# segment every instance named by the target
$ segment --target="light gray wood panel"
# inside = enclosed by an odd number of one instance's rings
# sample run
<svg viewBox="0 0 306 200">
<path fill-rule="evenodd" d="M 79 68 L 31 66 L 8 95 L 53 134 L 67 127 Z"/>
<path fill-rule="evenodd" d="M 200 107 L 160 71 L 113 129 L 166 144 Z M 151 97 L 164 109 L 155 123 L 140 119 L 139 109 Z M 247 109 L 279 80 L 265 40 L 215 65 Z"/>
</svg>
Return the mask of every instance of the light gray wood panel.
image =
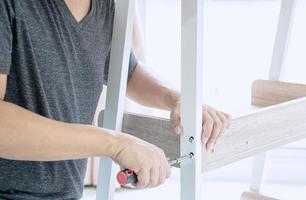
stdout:
<svg viewBox="0 0 306 200">
<path fill-rule="evenodd" d="M 253 82 L 252 91 L 252 104 L 256 106 L 266 107 L 267 106 L 275 105 L 281 103 L 299 98 L 306 97 L 306 85 L 304 84 L 289 83 L 285 82 L 275 81 L 261 80 L 257 80 Z"/>
<path fill-rule="evenodd" d="M 122 132 L 135 136 L 148 142 L 156 145 L 164 150 L 167 157 L 172 158 L 176 158 L 180 156 L 180 136 L 176 134 L 173 130 L 170 125 L 170 121 L 167 119 L 159 118 L 148 116 L 137 114 L 129 113 L 125 113 L 123 119 L 123 123 Z M 103 124 L 103 110 L 99 117 L 99 124 Z"/>
<path fill-rule="evenodd" d="M 147 142 L 152 143 L 161 148 L 165 151 L 166 156 L 170 158 L 176 158 L 180 156 L 180 136 L 176 134 L 171 127 L 169 120 L 165 119 L 148 117 L 149 116 L 134 115 L 136 114 L 125 114 L 123 120 L 123 126 L 122 131 L 130 134 L 140 138 L 147 141 Z"/>
<path fill-rule="evenodd" d="M 251 114 L 234 119 L 230 127 L 219 140 L 214 153 L 210 153 L 207 155 L 207 159 L 203 166 L 205 171 L 224 166 L 231 163 L 257 154 L 301 139 L 306 138 L 306 98 L 300 99 L 263 109 Z"/>
<path fill-rule="evenodd" d="M 306 137 L 306 98 L 300 99 L 262 109 L 253 113 L 237 118 L 233 119 L 231 126 L 225 132 L 219 140 L 213 153 L 211 152 L 206 153 L 203 160 L 203 172 L 218 168 L 265 151 L 282 146 L 289 143 L 297 141 Z M 180 156 L 180 146 L 179 137 L 172 130 L 170 126 L 169 120 L 165 119 L 126 113 L 123 120 L 123 131 L 130 134 L 145 140 L 158 146 L 163 149 L 168 157 L 174 158 Z"/>
<path fill-rule="evenodd" d="M 123 124 L 122 131 L 129 134 L 137 137 L 155 145 L 163 149 L 165 153 L 168 158 L 176 158 L 180 156 L 180 136 L 176 134 L 173 130 L 170 125 L 170 121 L 167 119 L 159 118 L 148 116 L 138 114 L 126 113 L 123 118 Z M 99 118 L 99 124 L 102 124 L 103 120 L 103 112 L 101 112 Z"/>
</svg>

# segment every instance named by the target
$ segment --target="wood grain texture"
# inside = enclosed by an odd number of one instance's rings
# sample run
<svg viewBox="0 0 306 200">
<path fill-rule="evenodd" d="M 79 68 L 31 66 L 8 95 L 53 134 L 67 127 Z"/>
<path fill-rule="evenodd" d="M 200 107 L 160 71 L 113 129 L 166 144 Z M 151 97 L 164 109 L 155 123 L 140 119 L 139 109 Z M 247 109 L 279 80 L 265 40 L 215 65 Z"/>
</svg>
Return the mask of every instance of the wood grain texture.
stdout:
<svg viewBox="0 0 306 200">
<path fill-rule="evenodd" d="M 180 156 L 180 136 L 176 134 L 173 130 L 170 125 L 170 121 L 166 119 L 158 118 L 154 118 L 146 116 L 131 114 L 125 114 L 123 120 L 123 126 L 122 131 L 124 132 L 140 138 L 150 143 L 152 143 L 161 148 L 165 151 L 166 156 L 170 158 L 176 158 Z"/>
<path fill-rule="evenodd" d="M 260 80 L 256 80 L 253 84 L 252 89 L 252 104 L 256 106 L 264 107 L 274 105 L 292 100 L 299 98 L 306 97 L 306 85 L 302 84 L 291 83 L 275 81 Z"/>
<path fill-rule="evenodd" d="M 261 195 L 257 193 L 249 192 L 244 192 L 241 197 L 241 200 L 279 200 L 277 199 Z"/>
<path fill-rule="evenodd" d="M 219 140 L 217 144 L 214 152 L 208 152 L 203 160 L 203 167 L 202 171 L 204 172 L 227 165 L 234 162 L 257 154 L 275 148 L 306 138 L 306 97 L 300 99 L 269 107 L 241 117 L 233 119 L 231 126 L 224 133 Z M 123 120 L 123 131 L 147 141 L 158 146 L 163 149 L 167 157 L 174 158 L 180 156 L 180 137 L 174 133 L 170 126 L 170 122 L 166 119 L 156 118 L 126 113 Z"/>
<path fill-rule="evenodd" d="M 165 151 L 166 156 L 170 158 L 176 158 L 180 156 L 180 136 L 176 134 L 173 130 L 170 125 L 170 121 L 167 119 L 159 118 L 148 116 L 137 114 L 125 113 L 123 119 L 123 124 L 122 131 L 129 134 L 137 137 L 155 145 L 161 148 Z M 99 117 L 99 124 L 103 124 L 103 110 Z"/>
<path fill-rule="evenodd" d="M 207 156 L 207 160 L 204 165 L 204 171 L 224 166 L 231 163 L 257 154 L 302 139 L 306 137 L 306 98 L 296 100 L 266 108 L 254 113 L 234 119 L 230 127 L 219 140 L 214 153 Z"/>
</svg>

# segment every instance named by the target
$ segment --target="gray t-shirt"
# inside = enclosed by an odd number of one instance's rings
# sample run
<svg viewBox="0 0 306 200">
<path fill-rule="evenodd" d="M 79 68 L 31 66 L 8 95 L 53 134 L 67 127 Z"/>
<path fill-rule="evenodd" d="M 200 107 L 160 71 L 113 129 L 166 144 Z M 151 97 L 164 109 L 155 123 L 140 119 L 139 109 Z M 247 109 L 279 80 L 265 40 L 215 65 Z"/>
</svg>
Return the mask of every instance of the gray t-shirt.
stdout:
<svg viewBox="0 0 306 200">
<path fill-rule="evenodd" d="M 8 75 L 7 87 L 5 101 L 13 103 L 51 119 L 72 123 L 91 124 L 103 85 L 107 83 L 107 79 L 114 12 L 114 0 L 92 0 L 91 12 L 78 24 L 63 0 L 0 0 L 0 73 Z M 0 199 L 29 199 L 33 200 L 40 199 L 78 199 L 82 196 L 84 176 L 85 176 L 87 159 L 52 162 L 34 162 L 0 159 Z M 130 58 L 129 79 L 137 63 L 135 56 L 132 52 Z"/>
</svg>

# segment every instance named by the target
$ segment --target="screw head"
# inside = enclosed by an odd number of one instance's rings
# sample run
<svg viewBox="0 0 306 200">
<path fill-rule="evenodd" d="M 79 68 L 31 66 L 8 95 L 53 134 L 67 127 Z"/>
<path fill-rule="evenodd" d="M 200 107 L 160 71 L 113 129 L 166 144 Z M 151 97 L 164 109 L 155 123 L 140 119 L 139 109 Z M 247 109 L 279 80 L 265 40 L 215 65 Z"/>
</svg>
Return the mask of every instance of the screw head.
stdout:
<svg viewBox="0 0 306 200">
<path fill-rule="evenodd" d="M 189 139 L 189 142 L 192 143 L 194 142 L 194 137 L 191 136 Z"/>
<path fill-rule="evenodd" d="M 192 151 L 189 155 L 190 158 L 193 158 L 194 157 L 194 153 Z"/>
</svg>

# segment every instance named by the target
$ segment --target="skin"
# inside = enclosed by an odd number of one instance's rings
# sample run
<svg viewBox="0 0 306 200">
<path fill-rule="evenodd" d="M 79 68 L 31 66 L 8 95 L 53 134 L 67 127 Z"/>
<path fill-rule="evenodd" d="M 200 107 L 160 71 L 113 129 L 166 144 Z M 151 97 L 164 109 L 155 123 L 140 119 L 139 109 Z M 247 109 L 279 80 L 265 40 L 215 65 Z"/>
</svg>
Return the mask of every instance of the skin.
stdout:
<svg viewBox="0 0 306 200">
<path fill-rule="evenodd" d="M 161 149 L 144 141 L 126 134 L 96 127 L 85 125 L 66 123 L 49 119 L 29 111 L 17 105 L 10 103 L 4 101 L 5 93 L 7 85 L 7 75 L 0 74 L 0 157 L 6 159 L 17 160 L 40 161 L 49 161 L 79 159 L 94 156 L 105 156 L 109 157 L 124 168 L 130 168 L 134 169 L 138 176 L 138 180 L 137 187 L 153 187 L 164 183 L 166 179 L 170 176 L 170 168 L 164 153 Z M 171 111 L 171 124 L 178 134 L 182 133 L 182 129 L 180 118 L 180 93 L 166 87 L 144 70 L 142 66 L 138 65 L 134 72 L 132 77 L 128 84 L 127 91 L 127 96 L 133 100 L 143 105 Z M 229 124 L 230 116 L 208 106 L 204 105 L 202 111 L 204 119 L 203 124 L 202 141 L 209 149 L 213 149 L 213 147 L 221 133 Z M 67 5 L 75 17 L 77 21 L 81 21 L 90 10 L 90 0 L 66 0 Z"/>
<path fill-rule="evenodd" d="M 65 0 L 65 2 L 67 6 L 70 10 L 72 15 L 73 15 L 76 20 L 76 21 L 80 22 L 89 12 L 91 8 L 91 0 Z"/>
</svg>

